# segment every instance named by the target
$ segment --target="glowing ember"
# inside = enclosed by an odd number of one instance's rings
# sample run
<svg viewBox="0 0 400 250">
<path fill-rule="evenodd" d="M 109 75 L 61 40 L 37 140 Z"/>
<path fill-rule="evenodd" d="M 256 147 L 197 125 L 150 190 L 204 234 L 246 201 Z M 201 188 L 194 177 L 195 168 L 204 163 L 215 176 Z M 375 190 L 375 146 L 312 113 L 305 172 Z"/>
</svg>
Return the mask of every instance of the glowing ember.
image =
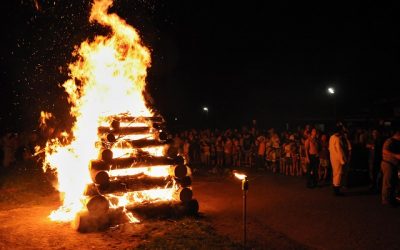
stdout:
<svg viewBox="0 0 400 250">
<path fill-rule="evenodd" d="M 109 171 L 109 176 L 112 177 L 120 176 L 135 175 L 142 173 L 149 176 L 156 177 L 165 177 L 169 176 L 169 172 L 170 166 L 151 166 L 153 167 L 134 168 L 118 169 Z"/>
<path fill-rule="evenodd" d="M 100 148 L 98 128 L 110 124 L 110 118 L 122 114 L 133 117 L 152 117 L 152 112 L 147 107 L 142 93 L 145 89 L 147 69 L 150 65 L 150 52 L 142 43 L 136 30 L 115 14 L 106 13 L 112 4 L 112 0 L 98 0 L 93 3 L 90 16 L 90 22 L 96 22 L 111 29 L 111 34 L 107 36 L 97 36 L 91 41 L 84 41 L 74 52 L 77 61 L 69 65 L 70 77 L 63 85 L 68 95 L 68 100 L 71 105 L 70 113 L 76 119 L 69 134 L 63 134 L 64 139 L 59 138 L 48 141 L 45 151 L 46 155 L 44 166 L 44 170 L 53 170 L 58 176 L 58 187 L 63 204 L 59 209 L 51 213 L 50 219 L 56 221 L 71 221 L 77 213 L 85 209 L 87 198 L 84 194 L 86 187 L 94 184 L 88 167 L 90 160 L 99 158 Z M 108 194 L 105 196 L 118 200 L 109 207 L 119 207 L 138 202 L 161 200 L 171 200 L 177 188 L 169 187 L 136 192 L 128 192 L 122 195 Z M 118 169 L 106 172 L 112 177 L 142 173 L 149 176 L 162 177 L 168 176 L 170 166 L 153 166 L 153 167 Z M 114 157 L 130 157 L 134 155 L 130 149 L 116 143 L 111 148 Z M 141 149 L 141 151 L 154 156 L 163 156 L 164 146 L 156 146 Z M 154 139 L 153 134 L 137 134 L 124 136 L 124 139 Z M 141 128 L 149 124 L 142 122 L 121 122 L 120 126 L 125 126 Z M 42 123 L 50 118 L 51 114 L 42 112 Z M 137 221 L 132 214 L 127 214 L 132 221 Z"/>
</svg>

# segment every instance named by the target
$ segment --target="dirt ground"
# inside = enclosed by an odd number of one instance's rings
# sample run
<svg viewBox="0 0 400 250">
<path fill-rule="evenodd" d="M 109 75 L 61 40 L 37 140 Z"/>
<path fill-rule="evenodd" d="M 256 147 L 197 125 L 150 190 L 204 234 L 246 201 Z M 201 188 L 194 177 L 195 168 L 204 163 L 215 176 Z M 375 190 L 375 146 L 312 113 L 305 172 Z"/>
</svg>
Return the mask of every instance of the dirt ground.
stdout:
<svg viewBox="0 0 400 250">
<path fill-rule="evenodd" d="M 303 249 L 307 248 L 328 249 L 400 249 L 400 239 L 398 234 L 400 225 L 400 208 L 380 205 L 380 194 L 368 192 L 368 186 L 354 186 L 344 191 L 345 195 L 341 197 L 334 196 L 330 185 L 326 183 L 314 189 L 306 189 L 306 179 L 302 177 L 295 177 L 278 175 L 263 171 L 250 171 L 249 176 L 249 191 L 247 197 L 247 221 L 249 245 L 262 249 Z M 241 226 L 242 210 L 242 194 L 240 182 L 231 177 L 223 178 L 206 178 L 199 181 L 194 180 L 194 189 L 200 202 L 202 211 L 209 216 L 217 232 L 223 235 L 227 235 L 234 240 L 240 240 L 242 236 Z"/>
<path fill-rule="evenodd" d="M 50 221 L 47 216 L 60 205 L 58 194 L 50 185 L 47 177 L 39 171 L 23 170 L 0 175 L 0 249 L 242 249 L 243 230 L 242 217 L 242 196 L 241 183 L 232 177 L 230 173 L 216 173 L 198 172 L 193 175 L 193 192 L 200 205 L 200 215 L 195 217 L 185 217 L 161 216 L 161 218 L 143 218 L 139 224 L 125 224 L 109 228 L 101 232 L 79 233 L 72 229 L 69 223 L 58 223 Z M 399 208 L 384 207 L 379 203 L 380 195 L 368 193 L 364 187 L 355 187 L 345 191 L 345 197 L 334 197 L 329 184 L 313 189 L 305 189 L 305 179 L 301 177 L 292 177 L 276 175 L 263 171 L 249 172 L 250 187 L 247 198 L 247 249 L 399 249 L 400 241 L 398 230 L 400 223 Z"/>
<path fill-rule="evenodd" d="M 23 170 L 1 175 L 0 192 L 0 249 L 242 249 L 242 244 L 241 206 L 224 215 L 225 209 L 218 210 L 218 203 L 224 200 L 207 200 L 208 193 L 213 191 L 213 186 L 208 184 L 214 182 L 216 178 L 205 176 L 195 177 L 194 194 L 200 198 L 200 216 L 180 218 L 148 218 L 137 224 L 124 224 L 109 228 L 101 232 L 80 233 L 72 229 L 69 223 L 61 223 L 53 222 L 48 219 L 49 213 L 60 205 L 58 194 L 50 185 L 48 179 L 39 171 Z M 308 248 L 263 225 L 257 225 L 253 222 L 249 222 L 251 236 L 249 237 L 248 248 L 257 249 L 301 249 Z M 268 248 L 264 244 L 264 239 L 260 241 L 253 236 L 263 237 L 267 231 L 270 235 Z M 219 197 L 227 195 L 221 190 L 218 195 Z M 225 180 L 225 177 L 218 177 L 219 182 Z"/>
<path fill-rule="evenodd" d="M 140 223 L 134 224 L 124 224 L 115 226 L 101 232 L 81 233 L 74 230 L 69 223 L 58 223 L 49 220 L 48 216 L 52 210 L 56 209 L 60 204 L 57 192 L 52 188 L 47 179 L 40 171 L 24 171 L 10 172 L 1 176 L 0 201 L 0 249 L 211 249 L 241 249 L 240 244 L 235 243 L 228 238 L 217 234 L 206 216 L 201 215 L 193 217 L 176 218 L 172 217 L 154 218 L 147 218 Z"/>
</svg>

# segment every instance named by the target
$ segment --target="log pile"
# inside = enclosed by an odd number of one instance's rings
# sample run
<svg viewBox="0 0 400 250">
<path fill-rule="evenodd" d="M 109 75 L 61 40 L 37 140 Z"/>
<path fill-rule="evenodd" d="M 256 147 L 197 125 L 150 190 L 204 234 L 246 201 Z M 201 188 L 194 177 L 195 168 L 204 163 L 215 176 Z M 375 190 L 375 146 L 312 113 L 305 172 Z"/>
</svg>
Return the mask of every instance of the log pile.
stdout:
<svg viewBox="0 0 400 250">
<path fill-rule="evenodd" d="M 184 158 L 180 156 L 173 157 L 157 156 L 143 150 L 144 148 L 163 147 L 169 143 L 164 133 L 160 131 L 163 126 L 163 119 L 159 117 L 146 117 L 114 116 L 109 118 L 109 126 L 98 126 L 99 143 L 95 144 L 100 147 L 98 159 L 91 160 L 89 164 L 89 170 L 92 181 L 85 189 L 86 209 L 77 214 L 72 227 L 81 232 L 96 231 L 106 228 L 112 224 L 125 221 L 127 216 L 121 211 L 126 211 L 126 206 L 133 212 L 141 214 L 145 217 L 149 215 L 165 214 L 182 215 L 193 215 L 197 213 L 199 208 L 197 200 L 193 199 L 193 193 L 191 189 L 192 181 L 190 175 L 190 170 L 185 164 Z M 157 202 L 148 201 L 141 203 L 133 202 L 122 208 L 115 203 L 114 199 L 129 193 L 166 188 L 171 188 L 173 193 L 172 200 Z M 167 172 L 161 176 L 151 176 L 144 170 L 150 170 L 154 166 L 164 168 Z M 130 154 L 118 158 L 113 154 L 117 144 Z M 137 135 L 141 139 L 133 139 L 127 135 Z"/>
</svg>

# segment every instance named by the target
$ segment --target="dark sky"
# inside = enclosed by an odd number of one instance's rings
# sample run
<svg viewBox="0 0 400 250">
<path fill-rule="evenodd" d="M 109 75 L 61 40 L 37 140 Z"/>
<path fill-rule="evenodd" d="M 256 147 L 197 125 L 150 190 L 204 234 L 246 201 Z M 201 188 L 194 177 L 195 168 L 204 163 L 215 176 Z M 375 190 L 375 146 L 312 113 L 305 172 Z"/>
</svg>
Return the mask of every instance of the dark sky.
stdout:
<svg viewBox="0 0 400 250">
<path fill-rule="evenodd" d="M 265 121 L 284 121 L 298 118 L 331 116 L 334 99 L 326 94 L 326 87 L 331 84 L 337 88 L 336 98 L 338 111 L 341 115 L 364 112 L 376 100 L 400 96 L 399 69 L 400 25 L 398 18 L 399 8 L 387 2 L 369 1 L 360 1 L 304 3 L 304 1 L 269 1 L 264 4 L 246 1 L 219 1 L 115 0 L 111 11 L 115 12 L 138 30 L 146 44 L 152 51 L 152 67 L 149 71 L 148 90 L 154 100 L 155 108 L 170 120 L 177 119 L 187 124 L 195 126 L 207 119 L 218 126 L 236 125 L 254 118 Z M 34 0 L 22 0 L 5 2 L 2 7 L 1 85 L 2 103 L 0 126 L 2 130 L 35 128 L 41 110 L 53 111 L 62 121 L 68 111 L 66 96 L 60 86 L 67 77 L 67 66 L 71 61 L 73 48 L 84 40 L 105 32 L 97 25 L 88 23 L 90 1 L 50 1 L 36 0 L 41 9 L 36 9 Z M 209 107 L 208 118 L 200 108 L 205 105 Z"/>
</svg>

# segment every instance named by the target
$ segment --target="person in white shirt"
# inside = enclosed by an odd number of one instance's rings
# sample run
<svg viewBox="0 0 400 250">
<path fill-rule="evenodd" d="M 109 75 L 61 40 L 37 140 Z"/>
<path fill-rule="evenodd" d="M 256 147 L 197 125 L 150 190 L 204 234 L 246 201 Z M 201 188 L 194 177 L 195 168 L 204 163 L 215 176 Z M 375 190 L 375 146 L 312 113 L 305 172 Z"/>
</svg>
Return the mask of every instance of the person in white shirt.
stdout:
<svg viewBox="0 0 400 250">
<path fill-rule="evenodd" d="M 342 142 L 343 130 L 342 126 L 337 126 L 335 130 L 335 133 L 330 137 L 329 142 L 329 146 L 330 158 L 332 169 L 332 182 L 334 191 L 334 195 L 339 196 L 343 195 L 344 194 L 340 191 L 343 168 L 347 161 L 346 156 Z"/>
</svg>

